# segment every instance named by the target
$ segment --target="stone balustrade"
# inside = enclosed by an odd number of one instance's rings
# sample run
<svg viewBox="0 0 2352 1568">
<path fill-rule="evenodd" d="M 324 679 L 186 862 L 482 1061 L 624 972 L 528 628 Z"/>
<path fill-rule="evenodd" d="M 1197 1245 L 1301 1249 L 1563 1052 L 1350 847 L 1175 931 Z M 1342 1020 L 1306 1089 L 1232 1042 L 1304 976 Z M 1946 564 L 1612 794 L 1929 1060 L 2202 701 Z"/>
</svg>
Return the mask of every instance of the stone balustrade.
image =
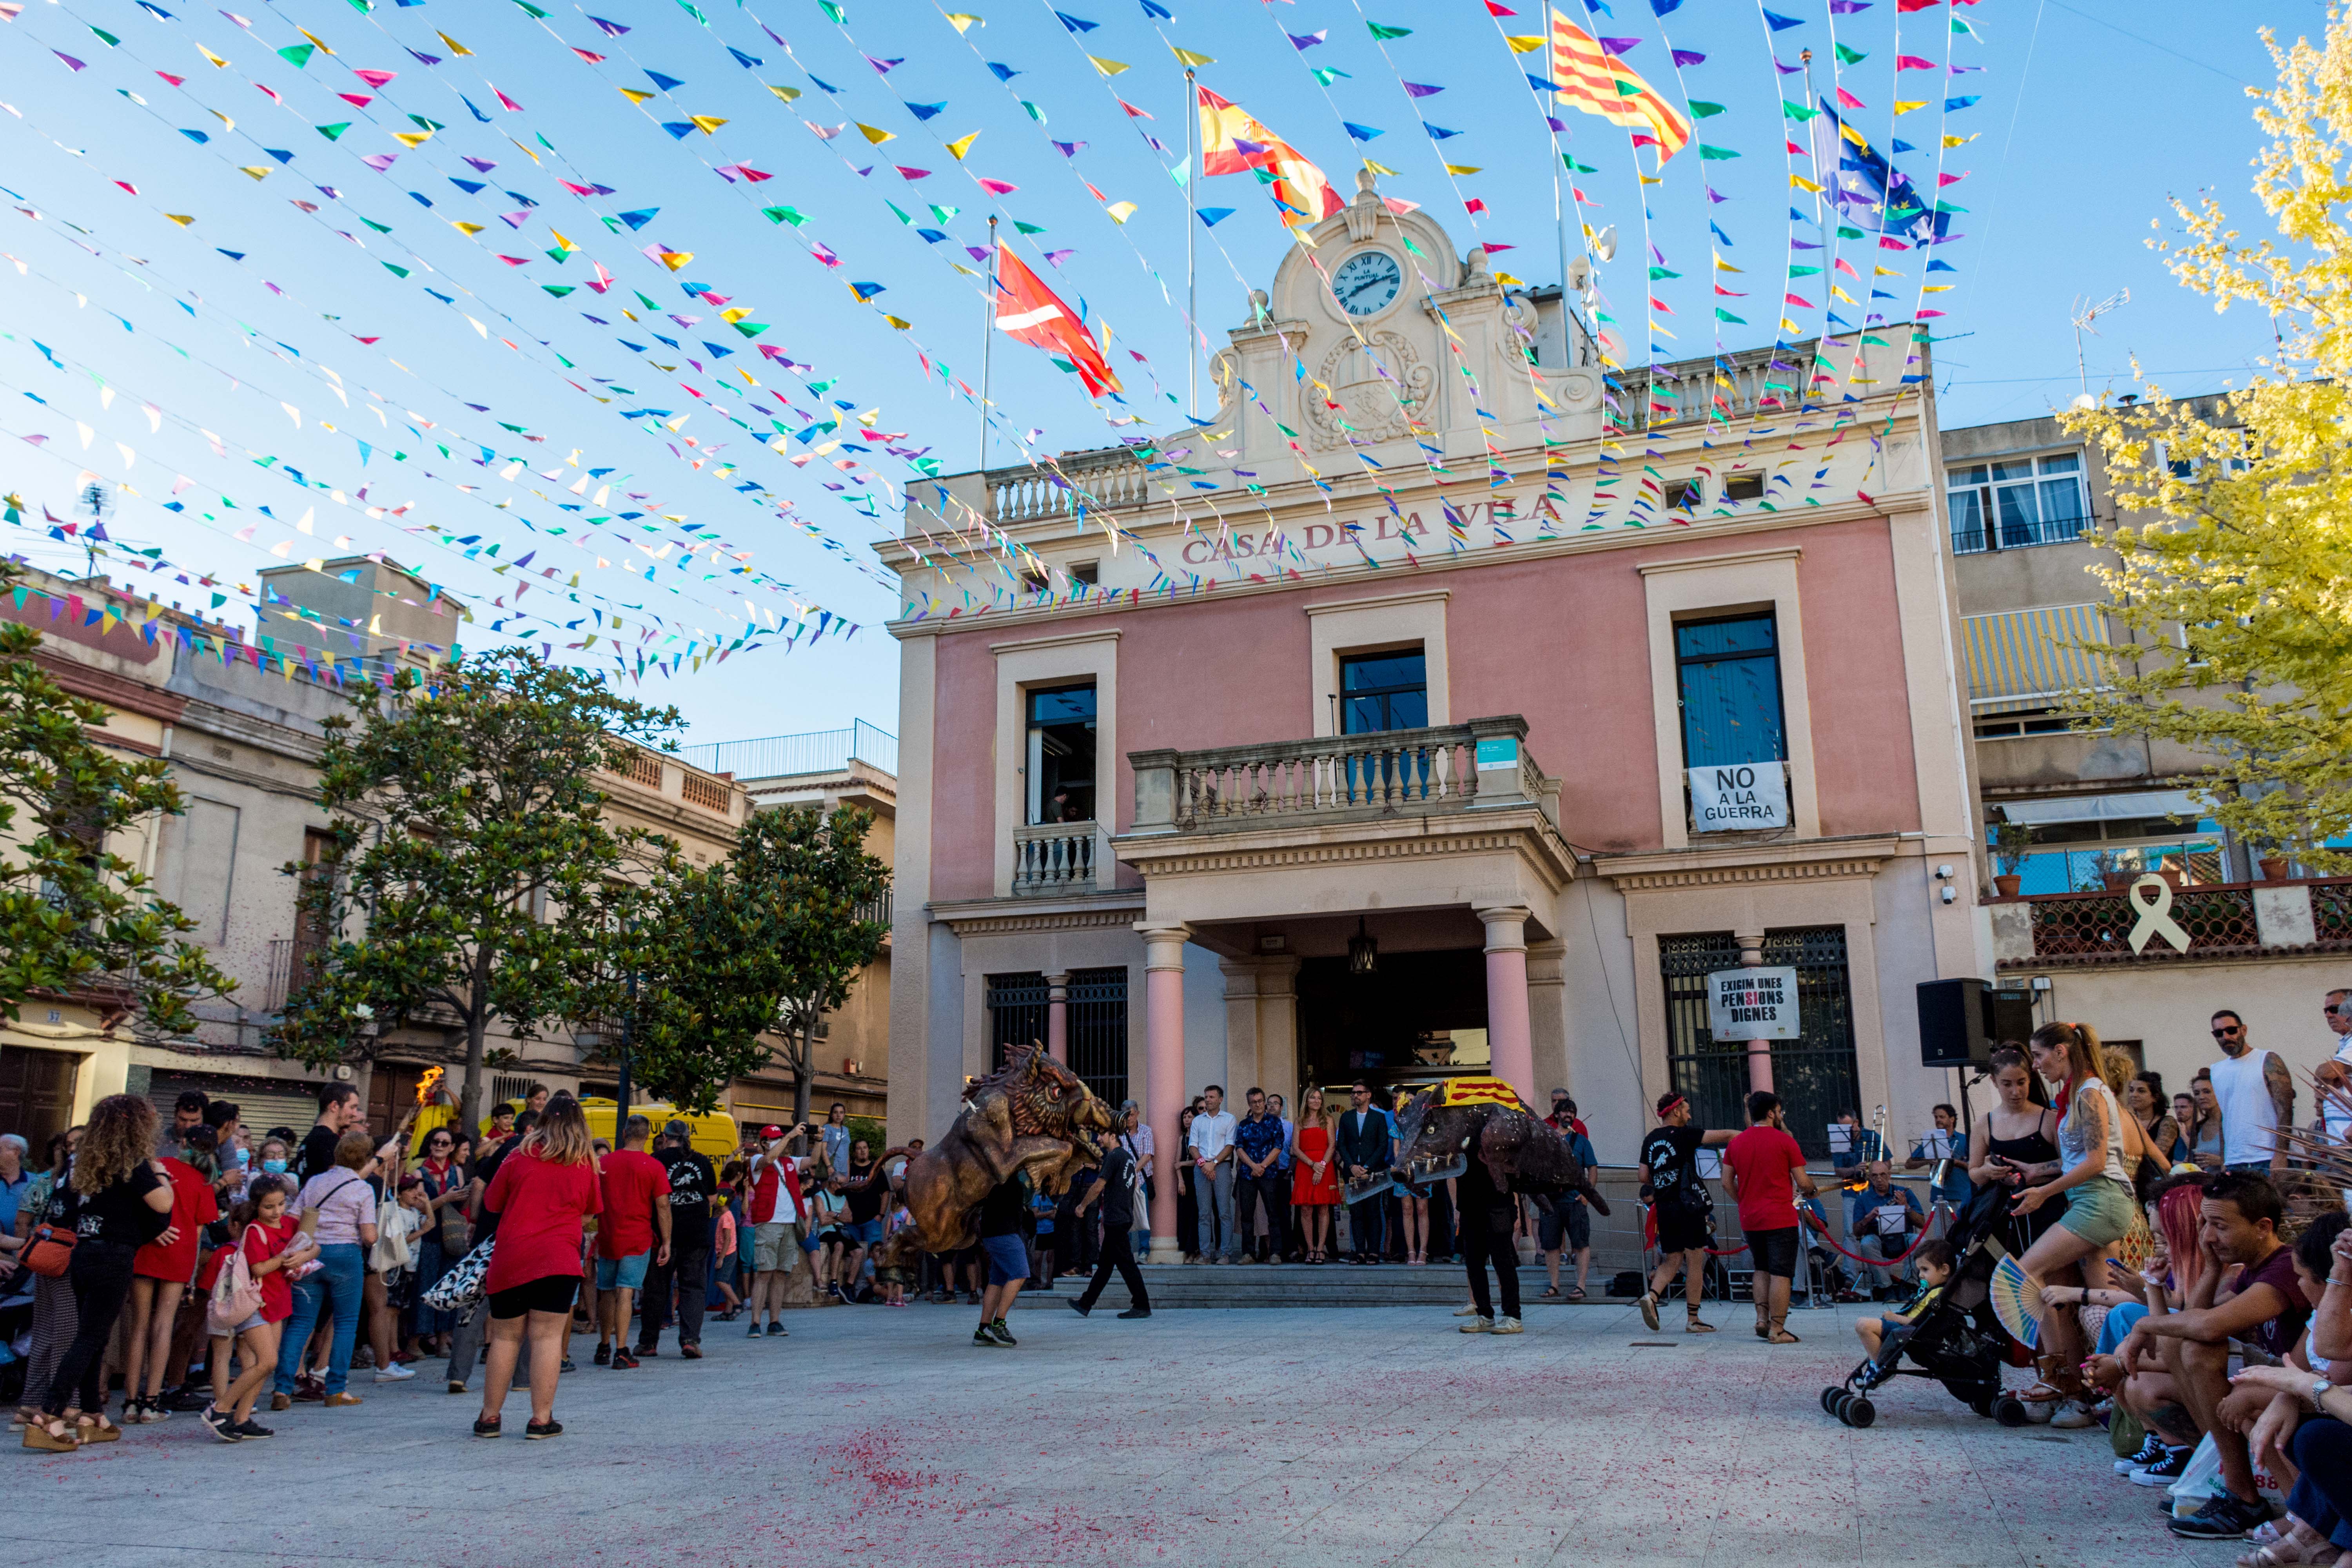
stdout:
<svg viewBox="0 0 2352 1568">
<path fill-rule="evenodd" d="M 1192 752 L 1160 750 L 1129 752 L 1136 790 L 1135 834 L 1212 832 L 1353 821 L 1393 816 L 1425 816 L 1519 805 L 1538 805 L 1557 825 L 1558 784 L 1545 776 L 1526 751 L 1524 718 L 1511 714 L 1446 726 L 1266 742 Z"/>
</svg>

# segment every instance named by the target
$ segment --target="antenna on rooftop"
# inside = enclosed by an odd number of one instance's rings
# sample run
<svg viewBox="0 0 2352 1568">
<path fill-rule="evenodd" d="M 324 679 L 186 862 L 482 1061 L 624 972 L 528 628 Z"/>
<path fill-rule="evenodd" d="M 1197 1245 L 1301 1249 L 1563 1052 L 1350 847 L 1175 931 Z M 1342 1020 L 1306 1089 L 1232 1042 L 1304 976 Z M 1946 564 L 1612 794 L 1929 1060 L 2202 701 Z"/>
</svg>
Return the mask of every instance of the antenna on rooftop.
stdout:
<svg viewBox="0 0 2352 1568">
<path fill-rule="evenodd" d="M 2088 400 L 2087 379 L 2082 335 L 2086 331 L 2098 336 L 2094 323 L 2099 317 L 2130 302 L 2130 290 L 2126 288 L 2097 302 L 2088 302 L 2081 296 L 2076 297 L 2070 318 L 2074 329 L 2078 365 L 2078 390 L 2086 405 Z"/>
</svg>

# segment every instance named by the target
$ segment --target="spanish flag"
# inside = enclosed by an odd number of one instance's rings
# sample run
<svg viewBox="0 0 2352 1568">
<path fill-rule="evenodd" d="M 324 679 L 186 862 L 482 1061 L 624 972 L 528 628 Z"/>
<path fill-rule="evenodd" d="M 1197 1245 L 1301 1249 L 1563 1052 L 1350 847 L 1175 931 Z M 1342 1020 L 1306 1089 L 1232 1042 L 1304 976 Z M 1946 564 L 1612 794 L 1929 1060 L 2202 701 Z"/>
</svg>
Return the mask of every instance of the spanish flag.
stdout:
<svg viewBox="0 0 2352 1568">
<path fill-rule="evenodd" d="M 1551 10 L 1550 59 L 1557 97 L 1570 106 L 1628 128 L 1647 128 L 1656 139 L 1660 166 L 1690 142 L 1691 123 L 1618 57 L 1607 51 L 1595 37 L 1575 26 L 1558 9 Z"/>
<path fill-rule="evenodd" d="M 1197 87 L 1203 175 L 1213 176 L 1262 169 L 1274 174 L 1273 195 L 1283 209 L 1281 221 L 1288 227 L 1306 226 L 1341 211 L 1346 204 L 1319 168 L 1247 113 L 1204 87 Z"/>
<path fill-rule="evenodd" d="M 1000 243 L 995 268 L 996 294 L 994 325 L 1013 338 L 1065 360 L 1077 371 L 1091 396 L 1123 389 L 1092 334 L 1074 312 L 1036 275 Z"/>
<path fill-rule="evenodd" d="M 1528 1109 L 1509 1084 L 1496 1078 L 1461 1077 L 1445 1079 L 1440 1085 L 1434 1103 L 1442 1108 L 1480 1104 L 1496 1104 L 1522 1110 Z"/>
</svg>

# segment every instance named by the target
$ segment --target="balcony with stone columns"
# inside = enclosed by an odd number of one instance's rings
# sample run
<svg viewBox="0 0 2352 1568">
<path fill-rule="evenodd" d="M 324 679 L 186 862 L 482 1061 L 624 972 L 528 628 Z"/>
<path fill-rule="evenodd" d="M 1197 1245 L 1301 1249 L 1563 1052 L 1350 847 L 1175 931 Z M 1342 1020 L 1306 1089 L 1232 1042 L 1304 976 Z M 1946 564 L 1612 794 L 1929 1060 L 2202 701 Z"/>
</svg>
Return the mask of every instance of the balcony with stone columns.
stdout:
<svg viewBox="0 0 2352 1568">
<path fill-rule="evenodd" d="M 1269 742 L 1198 751 L 1151 750 L 1129 752 L 1136 795 L 1130 826 L 1111 841 L 1116 855 L 1143 874 L 1149 919 L 1199 923 L 1384 909 L 1514 906 L 1546 908 L 1575 868 L 1558 820 L 1559 785 L 1528 752 L 1524 718 L 1507 715 L 1428 728 Z"/>
</svg>

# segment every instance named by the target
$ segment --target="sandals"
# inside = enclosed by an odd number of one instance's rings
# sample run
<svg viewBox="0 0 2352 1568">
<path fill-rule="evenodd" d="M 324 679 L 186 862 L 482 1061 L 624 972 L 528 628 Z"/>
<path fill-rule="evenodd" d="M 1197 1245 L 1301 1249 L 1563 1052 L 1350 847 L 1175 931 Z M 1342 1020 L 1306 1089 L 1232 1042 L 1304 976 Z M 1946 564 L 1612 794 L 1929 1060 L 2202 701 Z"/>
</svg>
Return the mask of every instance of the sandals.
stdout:
<svg viewBox="0 0 2352 1568">
<path fill-rule="evenodd" d="M 100 1414 L 94 1417 L 85 1417 L 77 1424 L 77 1434 L 80 1442 L 85 1444 L 106 1443 L 119 1440 L 122 1435 L 121 1428 Z"/>
<path fill-rule="evenodd" d="M 1557 1286 L 1549 1286 L 1539 1293 L 1539 1299 L 1546 1300 L 1558 1300 L 1564 1299 L 1562 1290 Z"/>
<path fill-rule="evenodd" d="M 1567 1290 L 1565 1299 L 1570 1301 L 1583 1301 L 1588 1300 L 1586 1290 L 1581 1286 L 1572 1286 Z"/>
<path fill-rule="evenodd" d="M 69 1453 L 78 1451 L 82 1445 L 74 1428 L 58 1418 L 46 1418 L 27 1424 L 24 1429 L 23 1447 L 40 1451 Z"/>
<path fill-rule="evenodd" d="M 1685 1333 L 1711 1333 L 1717 1331 L 1713 1326 L 1703 1321 L 1696 1311 L 1692 1311 L 1686 1315 Z"/>
<path fill-rule="evenodd" d="M 2315 1549 L 2297 1546 L 2292 1541 L 2283 1540 L 2260 1546 L 2236 1559 L 2238 1568 L 2289 1568 L 2294 1565 L 2332 1563 L 2339 1554 L 2339 1550 L 2325 1539 L 2320 1539 Z"/>
</svg>

